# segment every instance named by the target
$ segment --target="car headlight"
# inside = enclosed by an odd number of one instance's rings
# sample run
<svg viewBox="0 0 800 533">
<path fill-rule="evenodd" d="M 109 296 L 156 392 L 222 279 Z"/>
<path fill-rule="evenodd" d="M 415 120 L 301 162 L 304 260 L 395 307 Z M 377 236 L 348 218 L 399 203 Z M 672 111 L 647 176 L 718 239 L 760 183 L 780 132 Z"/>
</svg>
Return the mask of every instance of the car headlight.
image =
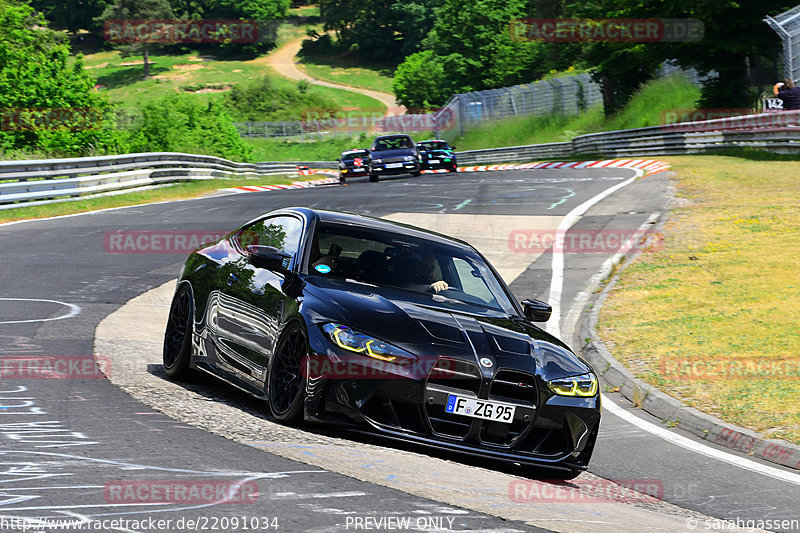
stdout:
<svg viewBox="0 0 800 533">
<path fill-rule="evenodd" d="M 412 156 L 404 156 L 403 159 L 404 161 L 409 162 L 413 161 L 416 159 Z"/>
<path fill-rule="evenodd" d="M 592 373 L 588 373 L 582 375 L 552 380 L 548 382 L 548 388 L 558 395 L 565 396 L 593 397 L 597 392 L 598 388 L 598 381 L 596 376 Z"/>
<path fill-rule="evenodd" d="M 353 330 L 346 326 L 339 324 L 329 323 L 322 327 L 323 331 L 328 334 L 332 341 L 339 347 L 352 352 L 359 353 L 378 360 L 390 362 L 405 362 L 417 359 L 414 355 L 400 348 L 359 332 Z"/>
<path fill-rule="evenodd" d="M 382 159 L 378 158 L 379 159 L 373 159 L 371 163 L 382 164 Z"/>
</svg>

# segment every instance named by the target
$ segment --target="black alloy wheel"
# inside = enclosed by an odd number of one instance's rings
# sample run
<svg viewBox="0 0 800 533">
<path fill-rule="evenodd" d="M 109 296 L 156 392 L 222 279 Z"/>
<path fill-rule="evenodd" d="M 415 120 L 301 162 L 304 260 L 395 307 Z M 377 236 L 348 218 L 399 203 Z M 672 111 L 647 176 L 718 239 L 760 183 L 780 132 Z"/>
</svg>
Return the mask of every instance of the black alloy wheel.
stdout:
<svg viewBox="0 0 800 533">
<path fill-rule="evenodd" d="M 163 367 L 168 376 L 175 379 L 187 379 L 190 375 L 190 360 L 192 345 L 193 324 L 192 309 L 192 297 L 190 291 L 187 287 L 183 287 L 176 292 L 171 305 L 164 338 L 163 351 Z"/>
<path fill-rule="evenodd" d="M 303 417 L 303 405 L 305 386 L 305 377 L 302 370 L 308 353 L 306 337 L 302 328 L 296 323 L 287 328 L 278 343 L 277 348 L 271 360 L 268 378 L 267 395 L 270 409 L 274 417 L 279 421 L 285 423 L 299 423 Z"/>
</svg>

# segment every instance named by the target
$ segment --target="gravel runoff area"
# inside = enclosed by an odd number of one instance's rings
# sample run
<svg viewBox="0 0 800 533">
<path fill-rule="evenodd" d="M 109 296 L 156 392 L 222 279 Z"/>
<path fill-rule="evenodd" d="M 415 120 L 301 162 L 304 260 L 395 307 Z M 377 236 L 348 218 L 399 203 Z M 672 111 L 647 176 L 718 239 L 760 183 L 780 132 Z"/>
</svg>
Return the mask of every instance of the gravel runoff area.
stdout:
<svg viewBox="0 0 800 533">
<path fill-rule="evenodd" d="M 94 356 L 110 358 L 109 380 L 137 400 L 175 419 L 229 439 L 287 458 L 440 502 L 561 532 L 600 532 L 609 530 L 639 532 L 644 530 L 683 531 L 689 515 L 701 521 L 708 517 L 665 502 L 623 496 L 616 501 L 576 502 L 563 496 L 544 501 L 512 501 L 513 483 L 523 481 L 521 470 L 492 464 L 493 469 L 485 468 L 479 459 L 453 461 L 440 454 L 427 455 L 407 446 L 377 446 L 370 437 L 313 427 L 299 428 L 283 426 L 272 421 L 263 402 L 205 376 L 192 383 L 176 383 L 168 380 L 161 367 L 162 338 L 175 283 L 170 282 L 138 296 L 104 319 L 96 329 Z M 553 494 L 557 488 L 544 482 L 524 480 L 529 494 Z M 609 482 L 585 472 L 576 481 L 581 486 L 607 487 Z"/>
</svg>

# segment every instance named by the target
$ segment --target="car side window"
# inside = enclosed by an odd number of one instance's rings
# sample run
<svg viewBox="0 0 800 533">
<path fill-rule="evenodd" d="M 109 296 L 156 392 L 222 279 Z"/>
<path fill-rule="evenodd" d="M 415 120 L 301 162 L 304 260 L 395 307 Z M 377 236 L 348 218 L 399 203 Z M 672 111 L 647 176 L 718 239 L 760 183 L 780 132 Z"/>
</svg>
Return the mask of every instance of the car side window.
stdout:
<svg viewBox="0 0 800 533">
<path fill-rule="evenodd" d="M 271 246 L 290 254 L 295 255 L 299 249 L 302 235 L 302 222 L 298 218 L 287 216 L 277 216 L 258 221 L 242 229 L 237 236 L 238 244 L 242 250 L 251 245 Z"/>
</svg>

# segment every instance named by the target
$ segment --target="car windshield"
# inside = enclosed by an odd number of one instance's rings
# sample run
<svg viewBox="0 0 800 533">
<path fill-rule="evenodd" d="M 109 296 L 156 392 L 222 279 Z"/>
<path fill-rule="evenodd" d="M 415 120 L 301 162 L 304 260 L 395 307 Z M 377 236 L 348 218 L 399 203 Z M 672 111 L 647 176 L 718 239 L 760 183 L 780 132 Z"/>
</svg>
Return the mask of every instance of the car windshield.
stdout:
<svg viewBox="0 0 800 533">
<path fill-rule="evenodd" d="M 450 148 L 446 142 L 442 141 L 432 141 L 430 142 L 424 142 L 420 143 L 420 147 L 427 150 L 450 150 Z"/>
<path fill-rule="evenodd" d="M 375 142 L 374 149 L 378 151 L 399 149 L 412 147 L 411 140 L 407 137 L 389 137 L 377 139 Z"/>
<path fill-rule="evenodd" d="M 343 278 L 350 281 L 429 295 L 432 300 L 456 309 L 500 312 L 504 314 L 517 314 L 514 306 L 493 272 L 480 256 L 470 249 L 394 232 L 370 228 L 328 223 L 318 225 L 313 241 L 308 270 L 310 274 L 331 277 Z M 444 282 L 448 288 L 437 293 L 431 286 L 437 282 Z"/>
<path fill-rule="evenodd" d="M 361 158 L 368 157 L 369 152 L 365 150 L 361 150 L 357 151 L 346 152 L 341 154 L 341 159 L 346 160 L 352 160 L 356 158 Z"/>
</svg>

